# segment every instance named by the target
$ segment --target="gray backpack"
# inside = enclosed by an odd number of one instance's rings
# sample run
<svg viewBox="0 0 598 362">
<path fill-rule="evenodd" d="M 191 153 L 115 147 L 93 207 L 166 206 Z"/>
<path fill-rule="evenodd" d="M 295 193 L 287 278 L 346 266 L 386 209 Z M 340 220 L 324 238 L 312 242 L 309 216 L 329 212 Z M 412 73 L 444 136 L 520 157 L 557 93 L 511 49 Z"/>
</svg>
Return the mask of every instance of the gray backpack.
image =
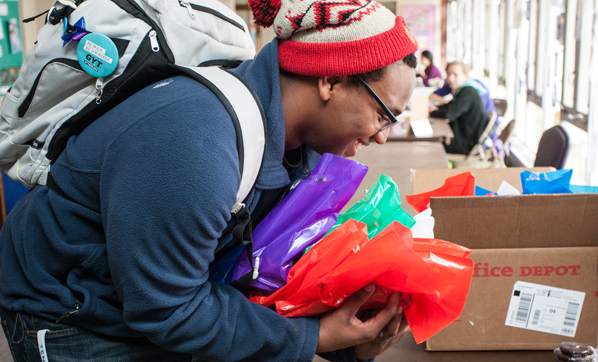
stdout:
<svg viewBox="0 0 598 362">
<path fill-rule="evenodd" d="M 214 92 L 229 111 L 237 132 L 241 182 L 234 211 L 241 209 L 243 201 L 253 187 L 262 163 L 265 147 L 265 121 L 259 100 L 251 88 L 241 79 L 223 69 L 222 65 L 233 66 L 256 55 L 254 45 L 245 23 L 235 12 L 216 0 L 57 0 L 49 11 L 46 25 L 40 30 L 36 44 L 26 57 L 18 78 L 4 99 L 0 109 L 0 168 L 13 179 L 29 187 L 47 184 L 51 166 L 65 148 L 69 137 L 79 133 L 93 121 L 137 91 L 162 79 L 181 74 L 185 74 L 201 82 Z"/>
</svg>

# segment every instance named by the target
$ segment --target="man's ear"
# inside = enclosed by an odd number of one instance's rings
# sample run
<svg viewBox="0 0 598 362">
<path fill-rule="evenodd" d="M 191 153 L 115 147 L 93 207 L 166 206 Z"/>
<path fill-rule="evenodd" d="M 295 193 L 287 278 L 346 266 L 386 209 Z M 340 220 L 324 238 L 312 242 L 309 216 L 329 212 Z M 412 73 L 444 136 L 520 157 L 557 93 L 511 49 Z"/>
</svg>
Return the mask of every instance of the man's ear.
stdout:
<svg viewBox="0 0 598 362">
<path fill-rule="evenodd" d="M 318 87 L 320 98 L 324 101 L 328 101 L 334 93 L 340 91 L 344 87 L 348 86 L 350 80 L 348 76 L 343 76 L 341 77 L 322 77 L 318 78 Z"/>
</svg>

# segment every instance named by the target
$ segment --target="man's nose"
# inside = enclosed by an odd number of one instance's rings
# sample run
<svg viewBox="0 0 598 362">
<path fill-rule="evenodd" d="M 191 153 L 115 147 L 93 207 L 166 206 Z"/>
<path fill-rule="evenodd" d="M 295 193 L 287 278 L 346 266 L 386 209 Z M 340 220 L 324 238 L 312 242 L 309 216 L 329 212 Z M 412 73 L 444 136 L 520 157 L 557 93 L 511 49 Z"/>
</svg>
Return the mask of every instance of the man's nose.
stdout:
<svg viewBox="0 0 598 362">
<path fill-rule="evenodd" d="M 390 131 L 391 127 L 387 128 L 378 132 L 377 134 L 372 137 L 373 141 L 374 141 L 379 144 L 383 144 L 387 141 Z"/>
</svg>

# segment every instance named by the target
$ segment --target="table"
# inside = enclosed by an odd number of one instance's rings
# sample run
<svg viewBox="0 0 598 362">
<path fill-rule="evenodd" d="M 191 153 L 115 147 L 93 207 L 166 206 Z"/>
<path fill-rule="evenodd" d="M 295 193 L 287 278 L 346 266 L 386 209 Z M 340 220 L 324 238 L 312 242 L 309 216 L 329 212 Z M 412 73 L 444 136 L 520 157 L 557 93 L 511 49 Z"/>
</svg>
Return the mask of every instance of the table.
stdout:
<svg viewBox="0 0 598 362">
<path fill-rule="evenodd" d="M 400 125 L 392 128 L 387 141 L 420 141 L 439 142 L 443 142 L 448 145 L 454 137 L 452 129 L 445 119 L 436 117 L 431 117 L 430 120 L 433 133 L 431 137 L 415 137 L 409 126 L 408 120 L 405 121 L 405 126 L 401 127 Z"/>
<path fill-rule="evenodd" d="M 387 350 L 381 355 L 374 360 L 377 362 L 551 362 L 556 360 L 552 351 L 461 351 L 439 352 L 440 351 L 429 352 L 425 350 L 425 342 L 417 346 L 411 334 L 409 334 L 396 344 Z M 316 356 L 313 361 L 316 362 L 322 362 L 326 360 Z"/>
<path fill-rule="evenodd" d="M 413 215 L 416 213 L 406 202 L 404 196 L 412 194 L 411 173 L 411 169 L 444 169 L 448 168 L 448 161 L 443 145 L 439 142 L 430 142 L 415 141 L 411 142 L 388 142 L 382 145 L 371 143 L 369 146 L 361 148 L 357 154 L 353 159 L 370 167 L 367 174 L 352 198 L 347 204 L 343 212 L 360 200 L 382 173 L 389 175 L 398 186 L 403 209 Z"/>
</svg>

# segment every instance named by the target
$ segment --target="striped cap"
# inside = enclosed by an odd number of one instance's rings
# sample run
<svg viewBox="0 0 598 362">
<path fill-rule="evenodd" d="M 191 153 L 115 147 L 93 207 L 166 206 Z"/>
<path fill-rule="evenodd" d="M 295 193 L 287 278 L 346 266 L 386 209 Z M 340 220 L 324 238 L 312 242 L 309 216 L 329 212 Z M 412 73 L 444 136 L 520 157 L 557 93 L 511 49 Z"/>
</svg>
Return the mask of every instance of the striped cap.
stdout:
<svg viewBox="0 0 598 362">
<path fill-rule="evenodd" d="M 279 40 L 279 64 L 282 69 L 292 73 L 311 76 L 338 76 L 359 74 L 375 70 L 391 64 L 416 51 L 418 47 L 403 18 L 394 14 L 378 2 L 365 0 L 250 0 L 256 24 L 264 26 L 272 25 Z"/>
</svg>

